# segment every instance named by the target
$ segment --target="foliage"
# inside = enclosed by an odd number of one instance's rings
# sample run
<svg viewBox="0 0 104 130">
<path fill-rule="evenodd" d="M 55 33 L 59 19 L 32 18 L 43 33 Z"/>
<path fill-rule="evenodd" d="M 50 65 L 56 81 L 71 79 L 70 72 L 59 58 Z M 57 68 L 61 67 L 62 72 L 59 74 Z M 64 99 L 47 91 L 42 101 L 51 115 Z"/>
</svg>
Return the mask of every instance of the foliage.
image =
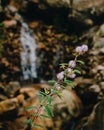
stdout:
<svg viewBox="0 0 104 130">
<path fill-rule="evenodd" d="M 82 64 L 83 66 L 84 62 L 80 60 L 78 60 L 78 58 L 79 56 L 84 54 L 84 53 L 88 51 L 88 49 L 87 45 L 83 45 L 81 46 L 76 47 L 75 52 L 75 56 L 74 60 L 69 61 L 68 63 L 64 63 L 60 64 L 60 69 L 61 67 L 62 71 L 58 73 L 56 77 L 57 77 L 57 80 L 52 80 L 48 81 L 48 82 L 53 85 L 52 86 L 51 88 L 44 88 L 44 91 L 40 91 L 38 95 L 39 97 L 39 104 L 41 105 L 37 106 L 29 106 L 25 109 L 29 111 L 30 110 L 34 110 L 32 109 L 36 110 L 34 114 L 30 112 L 30 116 L 29 119 L 27 119 L 23 122 L 28 124 L 32 127 L 43 127 L 41 128 L 45 127 L 41 125 L 36 123 L 37 119 L 42 117 L 45 118 L 49 118 L 54 116 L 54 114 L 52 110 L 52 107 L 54 107 L 53 100 L 52 102 L 52 97 L 55 95 L 59 97 L 60 98 L 62 98 L 62 90 L 66 88 L 66 86 L 68 86 L 72 88 L 74 88 L 75 84 L 74 80 L 73 79 L 77 76 L 75 75 L 80 75 L 81 73 L 79 69 L 77 69 L 77 64 Z M 46 112 L 46 114 L 43 114 L 44 109 Z"/>
</svg>

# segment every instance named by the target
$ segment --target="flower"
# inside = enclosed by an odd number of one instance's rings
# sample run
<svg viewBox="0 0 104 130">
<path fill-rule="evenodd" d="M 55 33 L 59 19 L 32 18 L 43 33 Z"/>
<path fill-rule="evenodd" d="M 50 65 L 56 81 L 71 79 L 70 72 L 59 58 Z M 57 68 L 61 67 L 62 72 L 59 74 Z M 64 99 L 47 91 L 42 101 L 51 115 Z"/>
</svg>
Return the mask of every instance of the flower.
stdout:
<svg viewBox="0 0 104 130">
<path fill-rule="evenodd" d="M 68 72 L 67 77 L 70 78 L 75 78 L 76 76 L 76 75 L 73 71 L 73 69 L 69 68 L 68 67 Z"/>
<path fill-rule="evenodd" d="M 74 74 L 69 75 L 69 78 L 73 78 L 72 79 L 76 77 L 76 74 L 72 73 Z"/>
<path fill-rule="evenodd" d="M 70 68 L 67 69 L 69 74 L 72 73 L 72 69 Z"/>
<path fill-rule="evenodd" d="M 69 63 L 69 67 L 74 68 L 76 66 L 76 62 L 74 60 L 70 60 L 72 61 L 69 61 L 68 65 Z"/>
<path fill-rule="evenodd" d="M 75 51 L 78 53 L 81 53 L 82 52 L 82 48 L 83 47 L 80 46 L 76 47 Z"/>
<path fill-rule="evenodd" d="M 56 86 L 57 90 L 60 90 L 61 88 L 60 84 L 57 84 Z"/>
<path fill-rule="evenodd" d="M 84 45 L 76 47 L 75 51 L 81 55 L 88 51 L 88 46 L 84 44 Z"/>
<path fill-rule="evenodd" d="M 64 78 L 64 72 L 63 71 L 59 73 L 58 72 L 57 77 L 60 81 L 61 80 Z"/>
<path fill-rule="evenodd" d="M 81 47 L 83 52 L 87 52 L 88 50 L 88 46 L 86 45 L 82 45 Z"/>
</svg>

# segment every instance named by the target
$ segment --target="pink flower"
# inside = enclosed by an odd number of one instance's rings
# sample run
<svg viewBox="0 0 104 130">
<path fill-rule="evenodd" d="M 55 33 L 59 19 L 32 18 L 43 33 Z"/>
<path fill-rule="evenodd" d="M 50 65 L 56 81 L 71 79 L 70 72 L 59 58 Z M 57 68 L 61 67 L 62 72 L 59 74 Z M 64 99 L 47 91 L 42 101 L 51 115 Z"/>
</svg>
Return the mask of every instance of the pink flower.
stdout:
<svg viewBox="0 0 104 130">
<path fill-rule="evenodd" d="M 63 71 L 59 73 L 58 72 L 57 77 L 60 81 L 61 80 L 64 78 L 64 72 Z"/>
<path fill-rule="evenodd" d="M 74 60 L 70 60 L 72 61 L 69 61 L 68 65 L 69 63 L 69 67 L 74 68 L 76 66 L 76 62 Z"/>
<path fill-rule="evenodd" d="M 68 73 L 67 77 L 70 78 L 75 78 L 76 76 L 76 74 L 74 74 L 72 69 L 70 68 L 68 68 Z"/>
<path fill-rule="evenodd" d="M 88 50 L 88 46 L 86 45 L 82 45 L 81 47 L 83 52 L 87 52 Z"/>
<path fill-rule="evenodd" d="M 72 79 L 76 77 L 76 74 L 72 73 L 74 74 L 69 75 L 69 78 L 73 78 Z"/>
<path fill-rule="evenodd" d="M 56 86 L 57 90 L 60 90 L 61 88 L 60 84 L 57 84 Z"/>
<path fill-rule="evenodd" d="M 80 46 L 76 47 L 75 51 L 78 53 L 81 53 L 82 52 L 82 48 L 83 47 Z"/>
<path fill-rule="evenodd" d="M 88 46 L 87 45 L 84 45 L 76 47 L 76 50 L 75 51 L 81 55 L 88 51 Z"/>
<path fill-rule="evenodd" d="M 72 69 L 70 68 L 68 68 L 68 72 L 69 74 L 72 73 Z"/>
</svg>

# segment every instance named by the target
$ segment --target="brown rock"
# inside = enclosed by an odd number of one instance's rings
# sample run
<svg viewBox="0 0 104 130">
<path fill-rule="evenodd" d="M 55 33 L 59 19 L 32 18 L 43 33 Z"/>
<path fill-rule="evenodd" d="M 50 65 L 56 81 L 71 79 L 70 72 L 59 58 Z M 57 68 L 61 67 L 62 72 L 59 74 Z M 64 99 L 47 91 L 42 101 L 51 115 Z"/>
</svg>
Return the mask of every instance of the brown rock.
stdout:
<svg viewBox="0 0 104 130">
<path fill-rule="evenodd" d="M 30 97 L 34 97 L 34 96 L 37 92 L 37 90 L 36 89 L 27 87 L 28 88 L 25 87 L 23 88 L 22 88 L 19 90 L 21 94 L 25 94 Z"/>
<path fill-rule="evenodd" d="M 39 124 L 44 126 L 47 127 L 43 129 L 46 130 L 50 129 L 54 130 L 58 130 L 62 129 L 62 125 L 65 121 L 66 122 L 68 123 L 67 126 L 72 118 L 75 118 L 79 116 L 81 112 L 83 107 L 81 101 L 74 91 L 70 90 L 63 90 L 62 95 L 62 99 L 59 99 L 59 98 L 55 96 L 54 98 L 53 96 L 53 104 L 55 104 L 55 107 L 53 109 L 55 116 L 55 118 L 51 119 L 53 118 L 47 119 L 48 118 L 43 118 L 43 120 L 42 122 L 39 118 L 37 121 L 37 124 Z M 32 105 L 38 106 L 39 104 L 38 98 L 39 97 L 35 96 L 29 100 L 28 101 L 25 105 L 25 107 L 30 106 L 34 106 Z M 34 130 L 41 130 L 41 128 L 36 129 L 36 128 L 31 129 Z M 30 112 L 29 110 L 29 113 L 26 113 L 27 116 L 29 116 Z M 46 113 L 43 109 L 43 113 L 46 114 Z M 31 111 L 33 114 L 34 109 L 33 111 Z"/>
<path fill-rule="evenodd" d="M 13 81 L 9 82 L 9 84 L 7 86 L 7 92 L 6 92 L 8 96 L 9 96 L 13 97 L 16 92 L 19 91 L 20 87 L 20 86 L 19 82 L 14 81 L 12 82 Z"/>
<path fill-rule="evenodd" d="M 18 102 L 17 98 L 12 98 L 14 99 L 8 99 L 4 101 L 0 102 L 0 115 L 4 114 L 6 112 L 13 111 L 18 108 L 19 105 Z"/>
<path fill-rule="evenodd" d="M 14 27 L 16 27 L 17 23 L 17 21 L 15 20 L 7 20 L 3 22 L 5 28 Z"/>
</svg>

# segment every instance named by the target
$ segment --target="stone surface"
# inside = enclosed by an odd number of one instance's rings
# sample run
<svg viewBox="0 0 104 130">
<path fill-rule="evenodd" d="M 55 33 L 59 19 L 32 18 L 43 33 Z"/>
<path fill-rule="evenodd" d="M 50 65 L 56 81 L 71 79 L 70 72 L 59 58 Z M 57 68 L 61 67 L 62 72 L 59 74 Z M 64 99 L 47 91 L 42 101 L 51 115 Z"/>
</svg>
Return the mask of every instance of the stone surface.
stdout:
<svg viewBox="0 0 104 130">
<path fill-rule="evenodd" d="M 68 0 L 45 0 L 45 1 L 49 6 L 54 7 L 69 7 L 70 3 L 70 1 Z"/>
<path fill-rule="evenodd" d="M 5 114 L 7 112 L 13 111 L 18 108 L 19 104 L 18 105 L 18 100 L 15 98 L 11 99 L 8 99 L 4 101 L 1 101 L 0 104 L 0 115 Z"/>
</svg>

